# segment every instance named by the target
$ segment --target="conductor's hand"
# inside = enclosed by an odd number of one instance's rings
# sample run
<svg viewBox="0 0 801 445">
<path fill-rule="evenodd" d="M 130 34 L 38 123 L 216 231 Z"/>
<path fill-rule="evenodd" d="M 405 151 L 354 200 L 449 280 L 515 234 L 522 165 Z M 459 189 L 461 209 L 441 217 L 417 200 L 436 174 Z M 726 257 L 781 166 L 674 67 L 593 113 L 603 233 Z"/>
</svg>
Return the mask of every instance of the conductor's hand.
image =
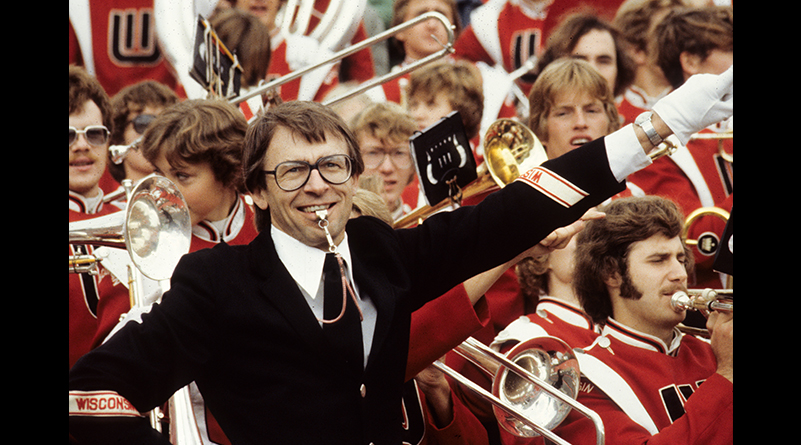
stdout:
<svg viewBox="0 0 801 445">
<path fill-rule="evenodd" d="M 538 257 L 566 247 L 574 236 L 578 234 L 584 227 L 587 221 L 602 218 L 606 215 L 595 208 L 590 208 L 580 219 L 569 225 L 555 230 L 548 235 L 535 246 L 519 255 L 511 262 L 514 264 L 527 257 Z"/>
<path fill-rule="evenodd" d="M 711 345 L 717 360 L 717 372 L 725 377 L 733 383 L 733 312 L 725 313 L 714 311 L 708 316 L 706 326 L 711 335 Z"/>
<path fill-rule="evenodd" d="M 688 143 L 692 135 L 709 126 L 725 120 L 733 115 L 733 64 L 729 69 L 720 75 L 708 74 L 697 74 L 692 76 L 681 86 L 654 104 L 653 110 L 678 138 L 684 146 Z"/>
</svg>

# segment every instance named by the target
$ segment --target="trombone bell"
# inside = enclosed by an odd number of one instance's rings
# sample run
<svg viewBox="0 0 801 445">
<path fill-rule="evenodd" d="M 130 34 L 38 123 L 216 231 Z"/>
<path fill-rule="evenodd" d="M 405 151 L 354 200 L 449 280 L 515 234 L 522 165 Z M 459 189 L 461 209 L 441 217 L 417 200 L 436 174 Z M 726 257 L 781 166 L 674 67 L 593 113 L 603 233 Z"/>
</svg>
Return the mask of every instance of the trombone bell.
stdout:
<svg viewBox="0 0 801 445">
<path fill-rule="evenodd" d="M 485 162 L 492 178 L 497 185 L 502 188 L 509 184 L 522 174 L 530 169 L 539 165 L 548 159 L 544 147 L 531 130 L 522 124 L 510 119 L 499 119 L 492 123 L 485 134 L 484 151 Z"/>
<path fill-rule="evenodd" d="M 578 360 L 569 345 L 557 338 L 547 336 L 531 339 L 519 344 L 506 354 L 500 353 L 470 337 L 453 350 L 492 376 L 492 391 L 487 391 L 479 385 L 440 362 L 433 363 L 437 368 L 493 405 L 493 410 L 497 421 L 508 432 L 518 437 L 531 437 L 542 436 L 555 444 L 570 445 L 550 430 L 562 422 L 572 409 L 589 418 L 596 429 L 596 445 L 603 445 L 605 441 L 603 422 L 596 413 L 575 400 L 578 394 L 580 375 Z"/>
<path fill-rule="evenodd" d="M 530 340 L 519 344 L 507 354 L 512 361 L 556 389 L 574 400 L 578 395 L 580 376 L 578 362 L 571 348 L 561 340 L 553 337 L 543 337 Z M 551 430 L 560 424 L 570 412 L 571 406 L 550 396 L 537 385 L 513 372 L 509 372 L 508 368 L 501 366 L 497 372 L 493 384 L 493 392 L 502 400 L 516 406 L 534 422 L 547 430 Z M 493 406 L 496 417 L 503 428 L 512 434 L 521 437 L 535 437 L 541 435 L 525 423 L 515 417 L 507 415 L 497 406 Z"/>
</svg>

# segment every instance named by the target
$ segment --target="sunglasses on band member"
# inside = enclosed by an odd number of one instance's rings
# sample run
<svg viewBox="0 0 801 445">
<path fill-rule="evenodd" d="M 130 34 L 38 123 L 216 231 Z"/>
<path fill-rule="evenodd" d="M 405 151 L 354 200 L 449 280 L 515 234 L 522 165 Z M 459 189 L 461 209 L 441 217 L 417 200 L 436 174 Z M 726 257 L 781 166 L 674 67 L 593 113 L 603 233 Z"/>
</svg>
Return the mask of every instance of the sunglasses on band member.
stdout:
<svg viewBox="0 0 801 445">
<path fill-rule="evenodd" d="M 83 134 L 88 143 L 92 145 L 99 146 L 104 144 L 108 141 L 110 132 L 105 126 L 99 125 L 95 125 L 93 126 L 89 126 L 81 130 L 79 130 L 71 126 L 69 128 L 69 146 L 72 146 L 77 140 L 79 135 Z"/>
<path fill-rule="evenodd" d="M 133 124 L 134 129 L 138 134 L 142 135 L 145 131 L 149 125 L 156 117 L 155 115 L 145 114 L 141 114 L 129 122 Z"/>
<path fill-rule="evenodd" d="M 339 154 L 320 158 L 313 164 L 303 161 L 290 161 L 279 163 L 274 170 L 268 171 L 266 170 L 261 173 L 267 175 L 274 175 L 275 180 L 278 187 L 285 191 L 294 191 L 299 189 L 307 183 L 310 177 L 312 170 L 318 170 L 322 179 L 331 184 L 337 185 L 345 183 L 352 176 L 352 160 L 348 155 Z"/>
</svg>

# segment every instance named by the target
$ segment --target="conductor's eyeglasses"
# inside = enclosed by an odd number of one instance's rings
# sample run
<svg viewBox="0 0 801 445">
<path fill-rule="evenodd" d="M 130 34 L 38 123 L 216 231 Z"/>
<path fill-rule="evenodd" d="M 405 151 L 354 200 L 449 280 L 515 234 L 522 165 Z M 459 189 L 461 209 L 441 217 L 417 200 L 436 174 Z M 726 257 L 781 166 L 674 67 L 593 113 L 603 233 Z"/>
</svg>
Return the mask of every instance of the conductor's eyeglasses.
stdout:
<svg viewBox="0 0 801 445">
<path fill-rule="evenodd" d="M 83 134 L 89 144 L 97 146 L 103 145 L 108 141 L 110 132 L 105 126 L 99 125 L 89 126 L 82 130 L 79 130 L 71 126 L 69 128 L 69 146 L 71 146 L 78 140 L 78 135 Z"/>
<path fill-rule="evenodd" d="M 319 172 L 322 179 L 331 184 L 337 185 L 345 183 L 352 176 L 352 159 L 346 155 L 340 154 L 320 158 L 313 164 L 303 161 L 289 161 L 278 164 L 274 170 L 270 171 L 264 170 L 263 174 L 267 175 L 269 174 L 274 175 L 277 186 L 285 191 L 294 191 L 299 189 L 307 183 L 311 175 L 311 171 L 315 169 Z"/>
</svg>

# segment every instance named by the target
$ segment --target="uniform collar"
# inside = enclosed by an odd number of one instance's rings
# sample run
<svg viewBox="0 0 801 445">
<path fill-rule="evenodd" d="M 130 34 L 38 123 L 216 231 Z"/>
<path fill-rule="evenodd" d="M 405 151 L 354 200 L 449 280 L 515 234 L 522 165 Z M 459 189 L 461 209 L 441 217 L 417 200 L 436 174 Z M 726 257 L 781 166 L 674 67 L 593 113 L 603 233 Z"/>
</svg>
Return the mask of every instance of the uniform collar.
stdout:
<svg viewBox="0 0 801 445">
<path fill-rule="evenodd" d="M 572 303 L 560 299 L 544 296 L 539 299 L 537 306 L 537 313 L 544 318 L 547 318 L 547 314 L 540 314 L 541 311 L 549 313 L 566 322 L 572 325 L 586 329 L 593 330 L 594 324 L 589 316 L 578 306 Z"/>
<path fill-rule="evenodd" d="M 246 207 L 241 196 L 238 195 L 233 209 L 224 220 L 212 222 L 204 220 L 192 226 L 192 234 L 201 239 L 212 243 L 229 242 L 237 236 L 244 225 L 246 220 Z"/>
<path fill-rule="evenodd" d="M 611 318 L 609 318 L 602 330 L 601 337 L 612 337 L 631 346 L 675 356 L 679 348 L 683 335 L 676 327 L 673 331 L 673 339 L 669 345 L 659 338 L 636 330 L 620 323 Z"/>
<path fill-rule="evenodd" d="M 74 192 L 70 190 L 69 193 L 69 209 L 80 213 L 89 214 L 94 214 L 99 212 L 103 206 L 103 199 L 104 195 L 101 189 L 97 197 L 88 198 L 80 194 Z"/>
</svg>

